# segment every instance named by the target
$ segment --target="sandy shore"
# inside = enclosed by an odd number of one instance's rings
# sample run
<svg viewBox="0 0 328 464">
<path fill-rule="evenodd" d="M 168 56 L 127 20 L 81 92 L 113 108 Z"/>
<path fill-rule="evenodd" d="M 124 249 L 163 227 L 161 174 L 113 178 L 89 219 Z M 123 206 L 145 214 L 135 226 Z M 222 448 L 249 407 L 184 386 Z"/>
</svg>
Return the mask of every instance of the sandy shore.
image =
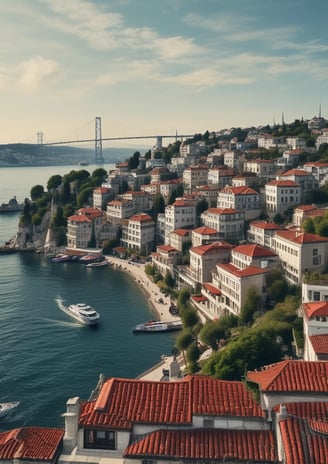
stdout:
<svg viewBox="0 0 328 464">
<path fill-rule="evenodd" d="M 107 261 L 112 265 L 114 269 L 128 273 L 136 281 L 143 291 L 145 291 L 150 300 L 148 300 L 152 310 L 156 311 L 156 317 L 161 320 L 170 321 L 179 319 L 178 315 L 173 315 L 169 312 L 170 302 L 171 302 L 170 297 L 167 297 L 161 293 L 157 285 L 150 280 L 144 270 L 145 266 L 144 264 L 139 264 L 111 256 L 106 256 Z M 163 301 L 163 303 L 159 303 L 160 297 Z"/>
</svg>

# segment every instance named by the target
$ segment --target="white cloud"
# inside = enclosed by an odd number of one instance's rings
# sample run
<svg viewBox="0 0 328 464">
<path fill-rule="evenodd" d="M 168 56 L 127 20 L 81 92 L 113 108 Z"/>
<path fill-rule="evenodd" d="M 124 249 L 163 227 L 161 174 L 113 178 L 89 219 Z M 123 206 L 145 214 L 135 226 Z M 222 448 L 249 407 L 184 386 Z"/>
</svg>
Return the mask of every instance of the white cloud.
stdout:
<svg viewBox="0 0 328 464">
<path fill-rule="evenodd" d="M 51 59 L 48 59 L 41 56 L 36 56 L 24 62 L 20 66 L 20 73 L 19 83 L 25 90 L 30 91 L 35 91 L 39 89 L 42 84 L 51 82 L 58 78 L 59 74 L 59 67 L 57 62 Z"/>
</svg>

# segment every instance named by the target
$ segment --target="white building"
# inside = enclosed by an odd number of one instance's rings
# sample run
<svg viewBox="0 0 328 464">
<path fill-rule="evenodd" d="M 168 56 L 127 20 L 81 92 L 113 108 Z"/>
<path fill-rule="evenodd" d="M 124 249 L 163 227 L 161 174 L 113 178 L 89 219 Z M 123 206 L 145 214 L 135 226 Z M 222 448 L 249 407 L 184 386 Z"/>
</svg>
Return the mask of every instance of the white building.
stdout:
<svg viewBox="0 0 328 464">
<path fill-rule="evenodd" d="M 186 189 L 191 190 L 197 187 L 197 186 L 206 185 L 208 182 L 208 166 L 199 165 L 197 166 L 191 166 L 186 168 L 183 173 L 183 182 Z"/>
<path fill-rule="evenodd" d="M 92 237 L 99 245 L 100 239 L 100 232 L 104 219 L 103 213 L 99 210 L 94 208 L 81 208 L 78 213 L 67 218 L 67 231 L 66 235 L 67 239 L 67 248 L 88 248 Z"/>
<path fill-rule="evenodd" d="M 196 202 L 193 200 L 178 199 L 171 205 L 167 205 L 165 208 L 165 244 L 170 244 L 170 235 L 173 230 L 188 227 L 193 228 L 196 223 Z"/>
<path fill-rule="evenodd" d="M 328 261 L 328 238 L 309 233 L 306 233 L 298 229 L 284 230 L 276 231 L 273 241 L 273 249 L 278 255 L 286 276 L 287 280 L 293 284 L 300 285 L 302 281 L 303 274 L 308 271 L 321 272 L 326 268 Z"/>
<path fill-rule="evenodd" d="M 217 166 L 215 167 L 209 168 L 208 173 L 208 184 L 210 185 L 214 185 L 219 189 L 221 189 L 228 185 L 232 185 L 232 180 L 235 174 L 235 170 L 231 168 L 226 166 Z"/>
<path fill-rule="evenodd" d="M 301 187 L 295 182 L 291 180 L 274 180 L 265 185 L 265 206 L 267 214 L 272 216 L 278 213 L 284 213 L 287 209 L 295 206 L 301 203 Z"/>
<path fill-rule="evenodd" d="M 134 204 L 132 200 L 113 200 L 107 204 L 107 212 L 106 210 L 107 217 L 107 221 L 115 223 L 123 223 L 122 220 L 127 219 L 134 214 Z"/>
<path fill-rule="evenodd" d="M 212 228 L 204 226 L 191 230 L 191 238 L 192 246 L 195 247 L 208 244 L 215 241 L 218 241 L 220 237 L 217 229 Z"/>
<path fill-rule="evenodd" d="M 328 361 L 328 301 L 321 301 L 319 302 L 310 302 L 302 304 L 304 338 L 304 360 L 309 361 Z"/>
<path fill-rule="evenodd" d="M 247 161 L 243 164 L 243 169 L 245 173 L 251 173 L 256 174 L 260 182 L 266 182 L 272 179 L 274 175 L 274 166 L 275 168 L 274 162 L 270 160 L 255 159 Z"/>
<path fill-rule="evenodd" d="M 218 195 L 217 206 L 219 208 L 230 208 L 238 210 L 241 210 L 245 212 L 245 220 L 250 220 L 254 219 L 260 215 L 262 208 L 262 201 L 261 194 L 249 187 L 245 186 L 243 187 L 226 187 L 220 191 Z"/>
<path fill-rule="evenodd" d="M 143 191 L 128 191 L 118 197 L 123 200 L 125 200 L 132 201 L 133 205 L 133 214 L 141 212 L 145 212 L 151 209 L 153 205 L 153 199 L 152 195 Z"/>
<path fill-rule="evenodd" d="M 324 185 L 324 184 L 328 179 L 328 163 L 326 162 L 321 161 L 318 161 L 314 162 L 308 162 L 303 165 L 303 169 L 311 173 L 316 179 L 319 183 L 320 186 Z"/>
<path fill-rule="evenodd" d="M 123 225 L 122 232 L 121 245 L 126 248 L 143 252 L 147 255 L 153 250 L 155 235 L 155 223 L 152 218 L 148 215 L 144 213 L 140 213 L 135 215 L 128 219 L 127 224 Z"/>
<path fill-rule="evenodd" d="M 163 277 L 165 277 L 166 273 L 169 272 L 173 278 L 174 276 L 174 267 L 177 263 L 177 259 L 180 254 L 179 250 L 178 250 L 171 246 L 167 245 L 161 245 L 156 247 L 156 252 L 151 252 L 151 258 L 152 264 L 156 267 Z"/>
<path fill-rule="evenodd" d="M 231 263 L 240 269 L 244 269 L 250 266 L 254 266 L 263 269 L 267 269 L 274 268 L 279 266 L 279 260 L 278 256 L 269 249 L 259 245 L 255 244 L 244 244 L 234 247 L 231 251 Z"/>
<path fill-rule="evenodd" d="M 113 197 L 113 190 L 107 187 L 98 187 L 93 190 L 93 207 L 101 210 L 106 209 L 107 202 L 109 201 L 111 197 Z"/>
<path fill-rule="evenodd" d="M 220 238 L 223 239 L 243 239 L 244 237 L 245 211 L 239 210 L 232 208 L 210 208 L 201 214 L 201 222 L 205 227 L 210 228 L 217 230 Z"/>
<path fill-rule="evenodd" d="M 247 241 L 266 247 L 273 248 L 272 241 L 276 231 L 281 229 L 281 227 L 273 222 L 265 221 L 255 221 L 250 223 L 249 228 L 247 232 Z"/>
</svg>

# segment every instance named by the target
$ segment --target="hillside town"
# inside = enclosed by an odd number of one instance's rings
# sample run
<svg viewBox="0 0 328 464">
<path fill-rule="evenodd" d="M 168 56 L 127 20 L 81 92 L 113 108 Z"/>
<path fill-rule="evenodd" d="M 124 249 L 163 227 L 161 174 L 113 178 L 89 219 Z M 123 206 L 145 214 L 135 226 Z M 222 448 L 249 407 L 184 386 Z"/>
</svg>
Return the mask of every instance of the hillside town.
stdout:
<svg viewBox="0 0 328 464">
<path fill-rule="evenodd" d="M 137 153 L 128 160 L 118 163 L 87 196 L 82 206 L 66 217 L 66 234 L 62 252 L 70 256 L 104 253 L 122 262 L 150 267 L 163 277 L 170 276 L 175 293 L 187 288 L 190 295 L 190 304 L 202 322 L 217 321 L 228 316 L 240 317 L 250 300 L 250 288 L 256 297 L 258 313 L 262 315 L 270 312 L 280 300 L 275 300 L 268 284 L 268 274 L 279 270 L 289 289 L 300 295 L 298 314 L 303 330 L 302 344 L 293 339 L 293 349 L 278 362 L 246 370 L 240 380 L 224 380 L 195 372 L 185 372 L 178 367 L 174 356 L 165 376 L 159 380 L 111 378 L 103 380 L 96 396 L 86 401 L 77 397 L 67 399 L 64 430 L 28 426 L 0 433 L 0 460 L 8 462 L 86 463 L 132 463 L 149 464 L 177 462 L 201 463 L 328 464 L 328 458 L 328 258 L 328 200 L 317 201 L 328 180 L 328 162 L 319 155 L 328 145 L 328 121 L 321 116 L 297 123 L 307 134 L 287 135 L 284 121 L 272 131 L 267 128 L 252 128 L 240 139 L 233 128 L 219 134 L 211 133 L 178 143 L 178 156 L 168 156 L 160 138 L 147 157 Z M 54 234 L 49 228 L 44 239 L 39 238 L 46 228 L 41 222 L 30 227 L 21 223 L 15 242 L 20 247 L 35 246 L 38 250 L 49 254 L 54 248 Z M 283 340 L 276 340 L 283 352 L 286 346 Z M 223 342 L 218 341 L 218 349 L 226 350 Z M 52 214 L 59 210 L 52 201 Z M 63 187 L 59 182 L 53 193 Z"/>
</svg>

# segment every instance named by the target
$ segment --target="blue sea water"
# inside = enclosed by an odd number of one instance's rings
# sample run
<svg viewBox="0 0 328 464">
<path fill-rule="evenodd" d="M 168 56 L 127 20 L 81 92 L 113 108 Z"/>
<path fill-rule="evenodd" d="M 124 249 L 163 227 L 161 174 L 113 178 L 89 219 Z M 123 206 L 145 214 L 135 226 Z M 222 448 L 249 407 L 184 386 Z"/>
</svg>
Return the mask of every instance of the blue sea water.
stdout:
<svg viewBox="0 0 328 464">
<path fill-rule="evenodd" d="M 175 334 L 134 335 L 130 330 L 133 325 L 153 317 L 147 297 L 130 276 L 111 267 L 95 270 L 76 263 L 52 263 L 49 257 L 32 253 L 0 255 L 0 321 L 1 325 L 0 346 L 0 402 L 20 400 L 21 404 L 13 416 L 0 420 L 0 431 L 28 425 L 63 427 L 64 421 L 61 415 L 65 411 L 67 399 L 75 395 L 87 400 L 100 375 L 134 378 L 160 360 L 161 355 L 171 353 L 175 340 Z M 77 167 L 56 167 L 43 168 L 0 168 L 0 203 L 6 201 L 15 194 L 19 202 L 29 195 L 31 187 L 37 184 L 45 185 L 50 175 L 66 173 Z M 101 313 L 101 322 L 98 328 L 83 327 L 68 317 L 60 308 L 61 304 L 67 305 L 74 302 L 87 302 Z M 17 229 L 19 214 L 0 215 L 0 243 L 4 242 L 13 236 Z"/>
</svg>

